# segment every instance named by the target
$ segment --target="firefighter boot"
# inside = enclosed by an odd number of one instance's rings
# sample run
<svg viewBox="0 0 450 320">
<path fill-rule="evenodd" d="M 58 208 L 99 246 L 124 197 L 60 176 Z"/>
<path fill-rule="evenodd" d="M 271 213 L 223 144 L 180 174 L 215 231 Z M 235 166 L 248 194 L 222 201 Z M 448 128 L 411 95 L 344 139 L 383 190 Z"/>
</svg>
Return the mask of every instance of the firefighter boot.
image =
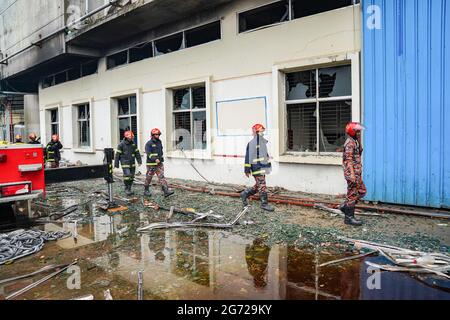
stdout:
<svg viewBox="0 0 450 320">
<path fill-rule="evenodd" d="M 268 196 L 266 192 L 262 192 L 264 193 L 260 193 L 261 203 L 261 208 L 264 210 L 271 212 L 275 211 L 275 209 L 273 207 L 269 205 L 268 200 Z"/>
<path fill-rule="evenodd" d="M 169 186 L 162 186 L 162 190 L 164 194 L 164 198 L 165 196 L 166 198 L 174 194 L 174 191 L 171 190 L 167 187 Z"/>
<path fill-rule="evenodd" d="M 355 226 L 361 226 L 362 224 L 363 223 L 359 220 L 355 218 L 355 207 L 350 207 L 346 205 L 344 208 L 345 214 L 345 218 L 344 220 L 345 224 Z"/>
<path fill-rule="evenodd" d="M 150 186 L 144 186 L 144 196 L 149 197 L 151 196 Z"/>
<path fill-rule="evenodd" d="M 240 196 L 244 207 L 248 206 L 249 205 L 248 200 L 248 198 L 256 194 L 255 190 L 252 188 L 248 188 L 242 192 Z"/>
</svg>

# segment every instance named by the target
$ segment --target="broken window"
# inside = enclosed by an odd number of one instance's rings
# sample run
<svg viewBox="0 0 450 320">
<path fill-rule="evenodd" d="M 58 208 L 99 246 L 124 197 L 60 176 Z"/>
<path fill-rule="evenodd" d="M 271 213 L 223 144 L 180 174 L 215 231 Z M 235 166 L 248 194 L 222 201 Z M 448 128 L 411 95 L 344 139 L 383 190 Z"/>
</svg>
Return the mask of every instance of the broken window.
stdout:
<svg viewBox="0 0 450 320">
<path fill-rule="evenodd" d="M 137 145 L 138 141 L 137 120 L 137 113 L 136 96 L 134 95 L 129 97 L 121 98 L 117 99 L 118 111 L 118 120 L 119 136 L 119 140 L 122 140 L 126 131 L 132 131 L 135 136 L 134 141 Z"/>
<path fill-rule="evenodd" d="M 341 152 L 345 139 L 345 125 L 351 121 L 352 115 L 351 65 L 343 65 L 295 72 L 286 74 L 287 141 L 287 150 L 297 152 Z M 319 91 L 319 97 L 316 96 Z"/>
<path fill-rule="evenodd" d="M 151 58 L 153 55 L 153 47 L 152 42 L 148 43 L 145 43 L 134 47 L 129 49 L 129 62 L 131 63 L 139 61 L 144 59 Z"/>
<path fill-rule="evenodd" d="M 47 76 L 49 77 L 45 77 L 42 82 L 42 88 L 44 89 L 50 87 L 54 85 L 54 76 Z"/>
<path fill-rule="evenodd" d="M 239 13 L 239 32 L 243 32 L 259 28 L 264 26 L 268 26 L 277 23 L 283 22 L 289 20 L 289 0 L 284 0 L 273 3 L 254 9 L 245 12 Z"/>
<path fill-rule="evenodd" d="M 206 91 L 204 86 L 193 87 L 178 89 L 173 91 L 173 99 L 174 103 L 173 107 L 174 133 L 175 149 L 181 149 L 188 150 L 197 149 L 202 150 L 207 148 L 207 139 L 206 134 L 207 130 L 206 111 Z"/>
<path fill-rule="evenodd" d="M 81 77 L 81 69 L 79 65 L 68 70 L 68 81 L 70 81 L 78 79 Z"/>
<path fill-rule="evenodd" d="M 316 0 L 312 1 L 298 0 L 292 0 L 293 16 L 294 19 L 308 16 L 332 10 L 343 7 L 352 5 L 354 0 Z"/>
<path fill-rule="evenodd" d="M 155 54 L 156 56 L 169 53 L 180 50 L 184 48 L 183 43 L 183 33 L 181 32 L 176 34 L 154 41 L 155 49 Z"/>
<path fill-rule="evenodd" d="M 89 104 L 85 104 L 77 106 L 78 122 L 78 146 L 81 147 L 89 147 L 90 145 L 90 109 Z"/>
<path fill-rule="evenodd" d="M 81 65 L 81 75 L 82 77 L 90 75 L 97 73 L 98 67 L 98 60 L 93 60 L 91 61 L 90 61 Z"/>
<path fill-rule="evenodd" d="M 112 55 L 111 55 L 107 57 L 107 69 L 111 69 L 116 67 L 122 65 L 126 64 L 128 61 L 128 50 L 125 50 Z"/>
<path fill-rule="evenodd" d="M 221 31 L 220 20 L 200 27 L 189 30 L 185 32 L 185 39 L 187 48 L 195 46 L 220 39 L 221 39 Z"/>
<path fill-rule="evenodd" d="M 50 131 L 51 135 L 58 135 L 59 133 L 59 120 L 58 109 L 53 109 L 49 111 L 50 113 Z"/>
<path fill-rule="evenodd" d="M 67 81 L 67 73 L 68 72 L 64 71 L 62 72 L 61 72 L 55 75 L 55 85 L 57 85 L 63 83 Z"/>
</svg>

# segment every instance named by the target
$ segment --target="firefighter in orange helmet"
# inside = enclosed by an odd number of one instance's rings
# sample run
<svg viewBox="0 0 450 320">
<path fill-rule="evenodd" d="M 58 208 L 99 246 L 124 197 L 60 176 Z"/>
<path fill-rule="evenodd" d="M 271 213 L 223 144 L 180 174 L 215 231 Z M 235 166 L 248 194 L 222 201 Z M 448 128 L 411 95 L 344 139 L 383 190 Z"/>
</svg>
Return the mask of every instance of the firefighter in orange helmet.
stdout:
<svg viewBox="0 0 450 320">
<path fill-rule="evenodd" d="M 160 141 L 161 132 L 158 128 L 154 128 L 151 132 L 151 139 L 147 143 L 145 147 L 145 151 L 147 155 L 147 171 L 145 184 L 144 189 L 144 196 L 151 196 L 150 185 L 155 173 L 158 178 L 160 184 L 165 197 L 173 195 L 175 193 L 169 189 L 167 181 L 164 175 L 164 164 L 163 147 L 161 139 Z"/>
<path fill-rule="evenodd" d="M 131 131 L 126 131 L 124 134 L 124 138 L 122 142 L 118 145 L 116 152 L 115 161 L 115 168 L 119 168 L 119 162 L 122 168 L 126 196 L 133 196 L 132 187 L 134 180 L 136 169 L 136 160 L 139 165 L 142 165 L 142 159 L 138 148 L 134 141 L 134 133 Z"/>
<path fill-rule="evenodd" d="M 61 157 L 60 151 L 63 147 L 57 134 L 53 134 L 51 140 L 47 145 L 44 151 L 46 164 L 47 163 L 51 168 L 58 168 Z"/>
<path fill-rule="evenodd" d="M 347 182 L 347 192 L 346 201 L 341 205 L 340 209 L 345 215 L 345 224 L 357 226 L 361 226 L 362 222 L 355 218 L 355 209 L 356 203 L 366 195 L 366 188 L 362 178 L 362 160 L 361 160 L 363 149 L 361 142 L 361 133 L 364 128 L 360 123 L 354 122 L 350 122 L 346 127 L 346 132 L 348 136 L 344 146 L 343 156 L 344 176 Z"/>
<path fill-rule="evenodd" d="M 241 198 L 244 206 L 248 206 L 248 198 L 259 192 L 261 203 L 261 209 L 271 212 L 275 209 L 269 205 L 266 184 L 266 175 L 271 172 L 271 164 L 268 152 L 267 144 L 268 142 L 263 136 L 266 128 L 261 124 L 255 124 L 252 128 L 254 138 L 249 142 L 246 149 L 245 164 L 245 175 L 248 177 L 253 176 L 256 182 L 254 186 L 245 190 L 241 194 Z"/>
</svg>

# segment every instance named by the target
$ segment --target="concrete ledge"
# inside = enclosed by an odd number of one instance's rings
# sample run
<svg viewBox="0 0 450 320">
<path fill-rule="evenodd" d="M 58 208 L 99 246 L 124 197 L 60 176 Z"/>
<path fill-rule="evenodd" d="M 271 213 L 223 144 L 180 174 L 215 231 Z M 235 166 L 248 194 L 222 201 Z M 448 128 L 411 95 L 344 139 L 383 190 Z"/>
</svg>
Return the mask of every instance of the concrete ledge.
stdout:
<svg viewBox="0 0 450 320">
<path fill-rule="evenodd" d="M 278 162 L 283 163 L 293 163 L 306 164 L 325 165 L 342 166 L 342 155 L 324 155 L 302 154 L 286 154 L 279 157 Z"/>
</svg>

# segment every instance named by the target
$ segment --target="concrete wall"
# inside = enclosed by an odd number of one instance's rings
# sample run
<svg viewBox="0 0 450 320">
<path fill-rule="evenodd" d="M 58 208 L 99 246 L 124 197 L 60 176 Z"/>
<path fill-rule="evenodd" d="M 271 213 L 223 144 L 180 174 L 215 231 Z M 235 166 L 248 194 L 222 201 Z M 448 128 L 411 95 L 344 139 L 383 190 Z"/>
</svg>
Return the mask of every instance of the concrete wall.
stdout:
<svg viewBox="0 0 450 320">
<path fill-rule="evenodd" d="M 24 95 L 24 119 L 27 132 L 28 134 L 33 132 L 39 135 L 40 129 L 39 105 L 39 99 L 38 95 Z M 24 137 L 25 142 L 27 138 Z"/>
<path fill-rule="evenodd" d="M 359 63 L 360 41 L 360 6 L 344 8 L 284 23 L 261 30 L 237 34 L 237 13 L 269 1 L 237 1 L 222 12 L 222 40 L 160 56 L 110 70 L 106 70 L 105 58 L 101 60 L 98 74 L 45 89 L 39 91 L 40 105 L 41 133 L 44 141 L 49 140 L 47 110 L 59 107 L 61 136 L 65 148 L 62 156 L 73 161 L 80 160 L 87 163 L 99 163 L 103 160 L 102 149 L 118 144 L 115 132 L 116 121 L 112 113 L 113 98 L 129 94 L 136 94 L 138 99 L 140 149 L 142 150 L 152 128 L 157 127 L 163 130 L 166 141 L 166 176 L 171 177 L 199 180 L 198 176 L 178 152 L 170 152 L 170 113 L 166 110 L 171 106 L 165 89 L 201 82 L 206 82 L 207 91 L 209 150 L 188 154 L 196 159 L 195 163 L 207 178 L 219 182 L 252 184 L 243 174 L 243 158 L 224 158 L 217 156 L 222 154 L 242 156 L 245 152 L 245 146 L 250 137 L 219 136 L 216 131 L 216 102 L 265 96 L 267 102 L 268 126 L 267 136 L 270 142 L 270 153 L 275 158 L 273 174 L 267 179 L 270 186 L 279 186 L 294 190 L 317 193 L 337 194 L 345 191 L 345 183 L 342 172 L 340 155 L 324 156 L 284 155 L 284 105 L 282 101 L 284 84 L 282 71 L 309 66 L 330 63 L 341 60 L 352 60 L 353 118 L 359 121 L 360 113 Z M 89 150 L 74 150 L 73 129 L 75 122 L 72 109 L 75 104 L 91 102 L 93 131 L 93 147 Z"/>
<path fill-rule="evenodd" d="M 10 1 L 9 5 L 3 4 L 4 9 L 0 11 L 0 50 L 5 58 L 7 53 L 9 56 L 37 41 L 41 38 L 64 26 L 64 4 L 62 0 L 35 0 L 31 1 L 27 0 L 18 0 L 14 2 Z M 17 57 L 8 60 L 8 67 L 2 67 L 3 71 L 3 78 L 17 73 L 59 54 L 63 52 L 64 48 L 64 39 L 62 34 L 52 39 L 44 44 L 41 48 L 35 47 Z"/>
</svg>

